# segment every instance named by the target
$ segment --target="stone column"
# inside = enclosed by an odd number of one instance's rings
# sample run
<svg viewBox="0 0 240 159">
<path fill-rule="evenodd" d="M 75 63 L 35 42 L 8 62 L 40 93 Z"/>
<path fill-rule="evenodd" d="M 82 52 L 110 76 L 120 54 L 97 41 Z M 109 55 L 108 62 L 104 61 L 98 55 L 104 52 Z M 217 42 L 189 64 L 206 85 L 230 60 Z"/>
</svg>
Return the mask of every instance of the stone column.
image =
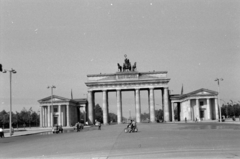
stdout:
<svg viewBox="0 0 240 159">
<path fill-rule="evenodd" d="M 84 124 L 85 124 L 87 120 L 86 121 L 87 114 L 86 116 L 86 111 L 87 107 L 86 109 L 87 105 L 86 103 L 85 105 L 82 110 L 83 110 L 82 114 L 83 113 Z"/>
<path fill-rule="evenodd" d="M 108 124 L 108 117 L 107 102 L 107 91 L 105 90 L 103 90 L 103 124 L 106 124 L 104 125 Z"/>
<path fill-rule="evenodd" d="M 151 121 L 150 118 L 151 118 L 150 113 L 150 90 L 148 88 L 147 92 L 148 90 L 148 109 L 149 117 L 149 121 Z"/>
<path fill-rule="evenodd" d="M 199 111 L 199 99 L 196 99 L 196 107 L 195 111 L 196 109 L 195 114 L 196 116 L 194 117 L 200 120 Z"/>
<path fill-rule="evenodd" d="M 205 99 L 207 100 L 207 110 L 206 108 L 207 112 L 207 120 L 209 120 L 211 116 L 211 115 L 210 111 L 211 113 L 210 109 L 211 111 L 210 106 L 210 99 L 209 98 Z"/>
<path fill-rule="evenodd" d="M 154 88 L 150 88 L 150 96 L 149 94 L 150 100 L 150 120 L 153 124 L 155 121 L 155 108 L 154 93 Z"/>
<path fill-rule="evenodd" d="M 53 120 L 54 120 L 53 117 L 54 112 L 53 111 L 53 104 L 51 107 L 51 126 L 53 127 L 54 126 L 53 123 L 54 123 Z"/>
<path fill-rule="evenodd" d="M 166 122 L 170 121 L 169 116 L 169 105 L 168 92 L 168 88 L 164 88 L 164 119 Z"/>
<path fill-rule="evenodd" d="M 44 105 L 44 127 L 47 127 L 47 116 L 46 107 Z"/>
<path fill-rule="evenodd" d="M 70 116 L 69 111 L 69 104 L 66 105 L 66 111 L 68 112 L 66 112 L 67 126 L 68 128 L 70 125 L 70 120 L 69 116 L 70 118 L 69 114 Z"/>
<path fill-rule="evenodd" d="M 122 122 L 122 99 L 121 90 L 117 90 L 116 94 L 117 92 L 117 120 L 118 124 L 121 124 Z"/>
<path fill-rule="evenodd" d="M 218 120 L 219 120 L 219 115 L 218 104 L 218 100 L 219 99 L 215 98 L 215 119 Z"/>
<path fill-rule="evenodd" d="M 89 101 L 88 106 L 88 124 L 94 124 L 94 120 L 93 107 L 93 103 L 94 105 L 93 100 L 93 91 L 88 91 L 88 103 Z"/>
<path fill-rule="evenodd" d="M 48 116 L 48 120 L 47 127 L 50 127 L 50 116 L 51 118 L 50 114 L 51 116 L 50 111 L 50 105 L 48 105 L 47 108 Z"/>
<path fill-rule="evenodd" d="M 135 97 L 136 105 L 136 115 L 135 113 L 136 117 L 136 122 L 139 123 L 141 122 L 141 113 L 140 98 L 140 90 L 138 89 L 135 90 L 136 94 L 136 99 Z"/>
<path fill-rule="evenodd" d="M 59 113 L 58 121 L 58 125 L 62 125 L 61 120 L 62 122 L 61 117 L 61 105 L 58 105 L 58 115 Z"/>
<path fill-rule="evenodd" d="M 78 121 L 81 122 L 81 107 L 79 105 L 78 110 L 79 117 L 78 115 Z"/>
<path fill-rule="evenodd" d="M 176 121 L 174 119 L 174 102 L 171 102 L 171 112 L 172 116 L 171 114 L 172 120 L 172 122 Z"/>
<path fill-rule="evenodd" d="M 108 117 L 109 111 L 109 107 L 108 94 L 108 90 L 106 93 L 106 99 L 107 113 L 107 123 L 111 122 L 109 120 L 109 115 Z"/>
<path fill-rule="evenodd" d="M 44 116 L 44 127 L 48 126 L 47 125 L 47 114 L 46 109 L 47 111 L 46 106 L 43 107 L 44 113 L 43 112 Z"/>
<path fill-rule="evenodd" d="M 40 127 L 43 127 L 43 108 L 44 107 L 40 106 Z"/>
<path fill-rule="evenodd" d="M 184 103 L 180 102 L 180 111 L 181 109 L 180 114 L 180 121 L 183 121 L 184 119 L 184 111 L 183 107 L 184 109 L 183 104 Z"/>
</svg>

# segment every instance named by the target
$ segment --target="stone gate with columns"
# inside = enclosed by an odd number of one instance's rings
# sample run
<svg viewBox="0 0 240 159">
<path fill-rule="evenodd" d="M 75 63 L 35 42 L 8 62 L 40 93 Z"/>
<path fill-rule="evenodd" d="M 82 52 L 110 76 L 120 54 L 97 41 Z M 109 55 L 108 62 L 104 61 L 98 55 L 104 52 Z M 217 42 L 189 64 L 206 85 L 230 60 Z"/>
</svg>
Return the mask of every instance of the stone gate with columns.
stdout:
<svg viewBox="0 0 240 159">
<path fill-rule="evenodd" d="M 94 112 L 93 107 L 95 104 L 95 92 L 102 92 L 103 105 L 102 110 L 103 108 L 103 123 L 106 124 L 108 123 L 108 92 L 116 92 L 117 98 L 117 121 L 119 124 L 122 123 L 122 94 L 126 91 L 133 91 L 135 100 L 135 112 L 136 122 L 141 122 L 141 105 L 140 94 L 141 90 L 148 90 L 148 106 L 150 114 L 150 122 L 155 122 L 155 99 L 154 90 L 161 90 L 162 94 L 164 118 L 165 121 L 172 121 L 173 114 L 173 110 L 169 104 L 169 97 L 168 84 L 170 80 L 167 76 L 167 71 L 149 72 L 126 71 L 124 72 L 119 72 L 112 74 L 97 74 L 87 75 L 88 81 L 85 83 L 88 88 L 88 118 L 89 124 L 94 124 Z"/>
</svg>

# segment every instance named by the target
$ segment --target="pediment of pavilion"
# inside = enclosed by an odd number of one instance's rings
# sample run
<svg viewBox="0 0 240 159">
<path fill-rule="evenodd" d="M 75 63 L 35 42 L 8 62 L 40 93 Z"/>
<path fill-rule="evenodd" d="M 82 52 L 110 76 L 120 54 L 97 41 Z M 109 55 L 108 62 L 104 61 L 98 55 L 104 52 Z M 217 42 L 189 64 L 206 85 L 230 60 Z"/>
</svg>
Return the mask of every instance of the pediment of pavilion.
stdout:
<svg viewBox="0 0 240 159">
<path fill-rule="evenodd" d="M 218 92 L 207 89 L 202 88 L 201 89 L 185 94 L 180 95 L 178 94 L 176 95 L 172 95 L 171 98 L 173 100 L 182 100 L 194 98 L 207 98 L 216 97 L 218 94 Z"/>
<path fill-rule="evenodd" d="M 200 97 L 198 98 L 205 97 L 210 97 L 217 96 L 218 94 L 218 92 L 211 90 L 203 88 L 200 89 L 186 94 L 181 95 L 180 97 L 181 99 L 185 98 L 194 97 Z"/>
<path fill-rule="evenodd" d="M 51 103 L 51 101 L 55 102 L 59 102 L 57 103 L 62 102 L 68 102 L 72 100 L 67 98 L 66 98 L 54 95 L 53 94 L 53 98 L 51 98 L 51 96 L 44 98 L 40 100 L 37 101 L 40 103 Z"/>
</svg>

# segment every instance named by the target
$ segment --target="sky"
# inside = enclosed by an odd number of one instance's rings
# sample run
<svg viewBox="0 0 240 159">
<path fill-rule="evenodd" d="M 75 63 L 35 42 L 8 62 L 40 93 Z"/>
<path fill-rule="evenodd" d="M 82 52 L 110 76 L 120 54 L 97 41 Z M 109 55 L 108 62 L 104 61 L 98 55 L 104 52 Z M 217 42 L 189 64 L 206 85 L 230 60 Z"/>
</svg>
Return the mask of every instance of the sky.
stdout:
<svg viewBox="0 0 240 159">
<path fill-rule="evenodd" d="M 137 62 L 138 72 L 159 71 L 167 71 L 170 79 L 169 88 L 173 94 L 179 94 L 183 85 L 184 93 L 188 93 L 201 88 L 217 91 L 218 87 L 215 78 L 224 78 L 220 83 L 220 96 L 222 104 L 231 101 L 240 102 L 240 75 L 239 71 L 240 65 L 240 0 L 178 0 L 174 1 L 162 0 L 36 0 L 0 0 L 0 62 L 4 69 L 14 69 L 18 72 L 12 75 L 12 111 L 21 111 L 24 106 L 27 110 L 31 107 L 36 111 L 40 110 L 38 100 L 50 96 L 52 91 L 46 87 L 55 85 L 54 95 L 70 98 L 72 89 L 74 98 L 87 98 L 87 88 L 85 84 L 88 74 L 111 73 L 117 73 L 117 63 L 123 64 L 125 53 L 132 63 Z M 0 73 L 0 110 L 9 111 L 10 85 L 9 74 Z M 134 97 L 133 92 L 123 93 L 123 115 L 127 116 L 134 111 Z M 110 112 L 116 113 L 116 97 L 115 93 L 109 93 Z M 142 113 L 147 111 L 147 93 L 142 90 L 141 95 Z M 156 101 L 156 109 L 161 108 L 161 91 L 155 91 Z M 102 106 L 102 93 L 96 93 L 96 102 Z"/>
</svg>

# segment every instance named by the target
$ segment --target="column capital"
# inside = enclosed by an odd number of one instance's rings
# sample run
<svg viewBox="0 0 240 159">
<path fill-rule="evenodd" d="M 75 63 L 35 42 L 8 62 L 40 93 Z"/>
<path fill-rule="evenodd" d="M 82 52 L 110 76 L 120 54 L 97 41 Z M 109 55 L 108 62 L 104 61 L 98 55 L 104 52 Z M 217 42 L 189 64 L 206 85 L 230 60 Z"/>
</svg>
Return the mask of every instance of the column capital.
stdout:
<svg viewBox="0 0 240 159">
<path fill-rule="evenodd" d="M 154 90 L 156 88 L 154 87 L 149 87 L 150 90 Z"/>
<path fill-rule="evenodd" d="M 140 90 L 140 88 L 135 88 L 135 90 Z"/>
</svg>

